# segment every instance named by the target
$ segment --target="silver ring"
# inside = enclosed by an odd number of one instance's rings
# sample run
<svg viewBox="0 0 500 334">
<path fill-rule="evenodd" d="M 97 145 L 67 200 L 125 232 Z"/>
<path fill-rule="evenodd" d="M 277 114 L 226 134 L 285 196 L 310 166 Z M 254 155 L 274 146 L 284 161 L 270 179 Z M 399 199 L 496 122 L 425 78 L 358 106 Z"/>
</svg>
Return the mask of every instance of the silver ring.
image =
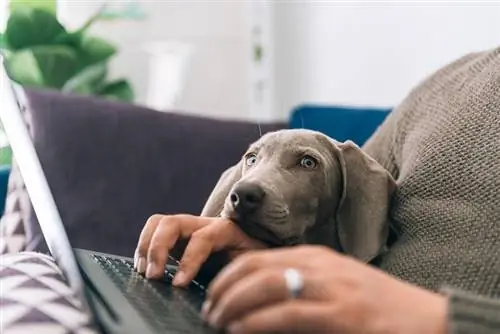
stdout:
<svg viewBox="0 0 500 334">
<path fill-rule="evenodd" d="M 298 298 L 300 295 L 302 291 L 303 287 L 303 278 L 301 273 L 297 270 L 292 268 L 289 268 L 284 271 L 284 276 L 286 285 L 290 298 Z"/>
</svg>

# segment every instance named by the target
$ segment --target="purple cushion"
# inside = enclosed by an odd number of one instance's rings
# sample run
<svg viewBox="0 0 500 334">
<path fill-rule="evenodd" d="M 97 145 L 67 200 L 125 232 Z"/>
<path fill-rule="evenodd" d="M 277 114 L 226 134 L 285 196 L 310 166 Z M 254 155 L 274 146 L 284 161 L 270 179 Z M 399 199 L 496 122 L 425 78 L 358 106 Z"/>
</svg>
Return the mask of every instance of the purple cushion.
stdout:
<svg viewBox="0 0 500 334">
<path fill-rule="evenodd" d="M 130 256 L 133 252 L 140 232 L 147 218 L 154 213 L 185 213 L 198 214 L 222 172 L 231 165 L 237 162 L 249 144 L 259 138 L 259 125 L 250 122 L 228 121 L 156 111 L 136 106 L 77 96 L 66 96 L 50 91 L 27 91 L 33 114 L 32 122 L 35 145 L 73 246 Z M 262 132 L 284 128 L 286 123 L 262 124 Z M 32 228 L 36 229 L 38 225 L 34 220 Z"/>
</svg>

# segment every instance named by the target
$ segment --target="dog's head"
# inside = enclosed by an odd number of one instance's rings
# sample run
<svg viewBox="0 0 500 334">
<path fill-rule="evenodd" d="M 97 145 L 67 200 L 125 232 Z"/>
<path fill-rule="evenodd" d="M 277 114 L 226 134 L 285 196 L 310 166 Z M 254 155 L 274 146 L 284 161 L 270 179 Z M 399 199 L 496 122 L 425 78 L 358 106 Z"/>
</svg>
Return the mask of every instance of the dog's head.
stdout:
<svg viewBox="0 0 500 334">
<path fill-rule="evenodd" d="M 247 233 L 253 237 L 277 246 L 305 243 L 325 244 L 366 261 L 370 260 L 378 254 L 388 238 L 388 208 L 391 195 L 395 187 L 395 182 L 387 171 L 352 142 L 339 143 L 316 131 L 299 129 L 294 130 L 282 130 L 266 134 L 250 146 L 239 163 L 224 172 L 202 211 L 203 216 L 222 216 L 233 220 Z"/>
</svg>

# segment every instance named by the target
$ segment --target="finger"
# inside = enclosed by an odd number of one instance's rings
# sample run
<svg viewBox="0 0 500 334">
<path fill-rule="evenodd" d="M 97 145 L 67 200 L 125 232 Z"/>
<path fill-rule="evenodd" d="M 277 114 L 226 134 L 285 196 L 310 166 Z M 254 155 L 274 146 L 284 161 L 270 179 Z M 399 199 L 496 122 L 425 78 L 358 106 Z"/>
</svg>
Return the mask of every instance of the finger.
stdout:
<svg viewBox="0 0 500 334">
<path fill-rule="evenodd" d="M 215 304 L 223 292 L 227 290 L 231 285 L 240 280 L 254 271 L 264 267 L 291 267 L 304 270 L 315 266 L 314 260 L 324 258 L 325 252 L 328 252 L 330 262 L 335 256 L 333 251 L 321 246 L 296 246 L 298 247 L 254 251 L 244 254 L 226 266 L 210 284 L 207 293 L 207 298 L 213 304 Z"/>
<path fill-rule="evenodd" d="M 163 216 L 158 214 L 150 217 L 146 222 L 143 228 L 139 237 L 138 245 L 135 252 L 134 257 L 134 269 L 140 273 L 144 273 L 146 269 L 147 261 L 147 254 L 152 236 L 155 231 L 158 224 Z"/>
<path fill-rule="evenodd" d="M 179 239 L 188 237 L 207 223 L 208 220 L 192 216 L 177 215 L 175 216 L 163 216 L 158 224 L 154 233 L 151 239 L 147 255 L 147 261 L 146 278 L 160 278 L 164 276 L 165 268 L 169 253 Z"/>
<path fill-rule="evenodd" d="M 293 248 L 286 251 L 280 249 L 264 250 L 254 251 L 242 255 L 226 266 L 211 283 L 207 292 L 207 298 L 213 306 L 217 303 L 222 294 L 226 291 L 236 282 L 240 281 L 245 277 L 256 271 L 266 267 L 278 267 L 282 268 L 288 266 L 300 269 L 307 267 L 308 262 L 300 260 Z"/>
<path fill-rule="evenodd" d="M 215 305 L 222 295 L 224 291 L 226 291 L 236 282 L 249 275 L 260 268 L 266 266 L 265 260 L 265 256 L 262 256 L 263 251 L 250 251 L 238 257 L 223 268 L 209 285 L 207 290 L 206 299 L 211 305 Z"/>
<path fill-rule="evenodd" d="M 191 239 L 188 244 L 181 259 L 179 267 L 174 279 L 173 284 L 180 287 L 185 286 L 196 276 L 199 271 L 201 266 L 207 259 L 213 250 L 213 243 L 210 238 L 211 234 L 207 232 L 207 227 L 200 229 L 192 234 Z"/>
<path fill-rule="evenodd" d="M 336 332 L 333 313 L 329 304 L 306 301 L 296 300 L 273 305 L 260 309 L 230 324 L 227 328 L 227 332 L 231 334 L 245 334 L 250 333 L 254 334 L 267 333 L 329 333 Z"/>
<path fill-rule="evenodd" d="M 194 278 L 199 271 L 201 267 L 212 253 L 233 246 L 237 248 L 241 243 L 245 246 L 246 239 L 242 236 L 238 234 L 239 231 L 232 221 L 221 219 L 211 220 L 210 223 L 193 233 L 182 257 L 180 267 L 173 283 L 177 286 L 185 286 Z M 256 247 L 260 246 L 256 243 Z"/>
<path fill-rule="evenodd" d="M 224 327 L 229 323 L 259 308 L 261 308 L 285 301 L 290 297 L 288 292 L 284 275 L 284 269 L 276 268 L 268 268 L 257 271 L 245 277 L 236 283 L 226 291 L 216 303 L 210 306 L 211 309 L 207 319 L 212 327 L 220 328 Z M 304 277 L 304 288 L 313 286 L 315 282 L 310 282 L 308 278 Z M 308 298 L 306 288 L 301 292 L 301 298 Z"/>
</svg>

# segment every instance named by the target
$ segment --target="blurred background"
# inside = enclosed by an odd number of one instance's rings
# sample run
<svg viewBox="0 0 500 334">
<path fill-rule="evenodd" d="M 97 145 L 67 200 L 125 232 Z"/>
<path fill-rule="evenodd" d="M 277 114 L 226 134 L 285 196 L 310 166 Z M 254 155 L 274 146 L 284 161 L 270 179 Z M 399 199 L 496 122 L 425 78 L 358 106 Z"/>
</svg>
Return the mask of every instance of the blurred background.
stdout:
<svg viewBox="0 0 500 334">
<path fill-rule="evenodd" d="M 30 1 L 0 0 L 0 31 L 4 30 L 11 9 L 18 4 L 44 7 L 53 11 L 66 30 L 78 29 L 106 4 L 105 15 L 90 26 L 88 32 L 116 46 L 116 52 L 109 61 L 109 77 L 126 79 L 133 90 L 133 102 L 160 110 L 179 110 L 183 112 L 227 119 L 285 120 L 295 106 L 305 103 L 391 107 L 398 103 L 414 85 L 437 68 L 466 53 L 494 47 L 500 44 L 500 6 L 495 1 L 395 1 L 391 2 L 369 1 L 319 1 L 183 0 L 107 0 L 34 0 Z"/>
</svg>

